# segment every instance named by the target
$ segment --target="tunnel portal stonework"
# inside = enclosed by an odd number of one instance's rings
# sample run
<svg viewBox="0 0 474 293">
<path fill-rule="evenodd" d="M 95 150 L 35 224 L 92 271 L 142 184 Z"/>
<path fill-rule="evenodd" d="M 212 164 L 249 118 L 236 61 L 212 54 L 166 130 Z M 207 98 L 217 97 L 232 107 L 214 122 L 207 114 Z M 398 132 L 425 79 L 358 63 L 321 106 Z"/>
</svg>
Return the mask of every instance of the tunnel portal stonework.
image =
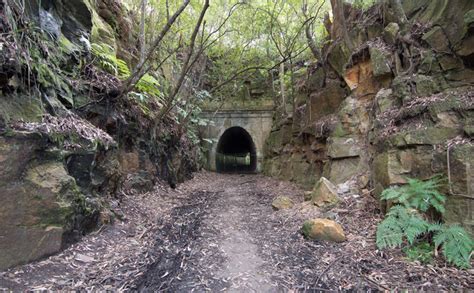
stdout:
<svg viewBox="0 0 474 293">
<path fill-rule="evenodd" d="M 265 110 L 224 110 L 219 112 L 211 111 L 203 111 L 199 117 L 213 122 L 208 125 L 201 127 L 200 132 L 204 145 L 207 150 L 206 157 L 206 168 L 211 171 L 217 171 L 216 157 L 218 145 L 221 138 L 225 131 L 233 127 L 242 127 L 251 137 L 255 146 L 257 162 L 255 171 L 260 172 L 262 168 L 263 154 L 263 150 L 265 142 L 271 132 L 272 124 L 273 111 Z"/>
</svg>

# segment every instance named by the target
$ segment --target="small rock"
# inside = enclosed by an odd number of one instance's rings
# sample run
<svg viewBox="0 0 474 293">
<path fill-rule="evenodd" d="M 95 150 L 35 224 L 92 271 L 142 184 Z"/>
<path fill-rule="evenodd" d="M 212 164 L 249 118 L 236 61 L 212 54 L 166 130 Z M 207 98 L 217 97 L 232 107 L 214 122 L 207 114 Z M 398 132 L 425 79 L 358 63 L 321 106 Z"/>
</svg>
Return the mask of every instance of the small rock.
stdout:
<svg viewBox="0 0 474 293">
<path fill-rule="evenodd" d="M 306 201 L 310 201 L 312 198 L 312 191 L 305 191 L 304 194 L 304 200 Z"/>
<path fill-rule="evenodd" d="M 384 30 L 384 39 L 387 43 L 391 44 L 395 44 L 396 42 L 398 33 L 400 29 L 398 24 L 392 22 L 387 25 Z"/>
<path fill-rule="evenodd" d="M 321 207 L 337 203 L 340 200 L 337 196 L 337 190 L 333 183 L 332 183 L 327 179 L 325 177 L 321 177 L 319 181 L 316 183 L 314 188 L 312 192 L 312 201 L 316 206 Z"/>
<path fill-rule="evenodd" d="M 351 192 L 350 191 L 350 189 L 349 182 L 347 181 L 343 183 L 338 185 L 337 187 L 337 191 L 339 194 L 343 194 Z"/>
<path fill-rule="evenodd" d="M 274 199 L 272 203 L 272 207 L 276 210 L 289 209 L 293 207 L 294 206 L 294 202 L 289 198 L 285 196 L 278 196 L 278 197 Z"/>
<path fill-rule="evenodd" d="M 95 261 L 95 259 L 94 258 L 87 255 L 81 254 L 76 254 L 75 259 L 77 261 L 85 263 L 89 263 Z"/>
<path fill-rule="evenodd" d="M 318 240 L 325 240 L 333 242 L 343 242 L 347 239 L 342 228 L 339 224 L 331 220 L 327 219 L 321 219 L 317 218 L 319 219 L 314 219 L 306 221 L 303 225 L 302 230 L 303 234 L 307 237 L 311 239 Z"/>
<path fill-rule="evenodd" d="M 387 53 L 382 50 L 375 47 L 370 47 L 369 52 L 370 52 L 370 56 L 373 69 L 373 73 L 375 77 L 378 77 L 392 74 L 392 72 L 389 59 L 388 53 Z"/>
</svg>

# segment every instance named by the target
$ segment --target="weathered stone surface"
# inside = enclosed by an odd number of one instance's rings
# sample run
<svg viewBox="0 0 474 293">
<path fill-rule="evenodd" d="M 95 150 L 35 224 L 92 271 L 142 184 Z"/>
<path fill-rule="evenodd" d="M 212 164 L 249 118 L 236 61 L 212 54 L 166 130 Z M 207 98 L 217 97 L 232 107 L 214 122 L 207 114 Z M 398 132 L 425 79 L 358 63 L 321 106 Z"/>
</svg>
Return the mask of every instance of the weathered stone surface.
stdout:
<svg viewBox="0 0 474 293">
<path fill-rule="evenodd" d="M 392 89 L 381 89 L 376 95 L 375 100 L 377 104 L 379 113 L 380 112 L 384 112 L 389 109 L 396 105 L 396 100 L 392 95 L 393 92 Z"/>
<path fill-rule="evenodd" d="M 433 159 L 432 146 L 418 146 L 418 147 L 400 150 L 396 149 L 389 150 L 385 153 L 379 154 L 375 157 L 372 167 L 372 174 L 376 194 L 380 194 L 385 188 L 395 184 L 405 184 L 407 178 L 429 179 L 435 172 L 433 169 Z"/>
<path fill-rule="evenodd" d="M 342 130 L 346 134 L 342 135 L 336 135 L 341 136 L 363 134 L 367 133 L 371 127 L 371 118 L 369 115 L 369 108 L 373 104 L 371 99 L 359 99 L 353 96 L 349 96 L 342 103 L 338 113 L 338 117 L 341 123 Z M 373 89 L 377 91 L 379 90 Z"/>
<path fill-rule="evenodd" d="M 474 200 L 474 144 L 470 143 L 464 144 L 456 145 L 450 149 L 450 177 L 452 181 L 452 192 L 456 194 L 462 194 Z"/>
<path fill-rule="evenodd" d="M 460 196 L 452 195 L 448 197 L 445 207 L 446 211 L 443 216 L 444 221 L 449 224 L 455 224 L 462 225 L 471 235 L 471 237 L 474 237 L 474 200 Z"/>
<path fill-rule="evenodd" d="M 319 164 L 315 163 L 310 163 L 305 159 L 303 154 L 293 154 L 290 158 L 289 164 L 282 164 L 282 168 L 289 167 L 291 170 L 291 177 L 283 178 L 284 179 L 292 178 L 290 180 L 299 184 L 305 188 L 311 188 L 315 183 L 317 178 L 320 176 L 321 172 Z"/>
<path fill-rule="evenodd" d="M 272 207 L 276 210 L 290 209 L 294 206 L 294 202 L 289 198 L 285 196 L 278 196 L 278 197 L 274 199 L 272 203 Z"/>
<path fill-rule="evenodd" d="M 139 155 L 137 151 L 131 152 L 126 152 L 122 151 L 119 155 L 119 161 L 121 165 L 123 171 L 127 173 L 134 173 L 139 171 L 140 170 L 140 166 Z"/>
<path fill-rule="evenodd" d="M 433 49 L 439 52 L 450 52 L 449 46 L 449 42 L 441 27 L 437 26 L 433 28 L 422 37 L 422 39 L 428 43 Z"/>
<path fill-rule="evenodd" d="M 386 52 L 385 52 L 375 47 L 371 47 L 369 48 L 371 63 L 372 63 L 373 73 L 375 77 L 377 77 L 392 74 L 392 71 L 390 66 L 390 62 L 388 58 L 388 54 L 391 54 Z"/>
<path fill-rule="evenodd" d="M 8 137 L 0 137 L 0 206 L 0 252 L 0 270 L 16 265 L 32 261 L 59 251 L 64 243 L 68 241 L 65 237 L 75 229 L 82 230 L 82 224 L 90 224 L 93 220 L 96 207 L 87 203 L 85 198 L 80 192 L 73 177 L 69 175 L 61 159 L 44 153 L 47 145 L 41 136 L 36 134 L 15 133 Z M 36 160 L 43 157 L 43 161 Z M 88 210 L 84 207 L 88 204 Z"/>
<path fill-rule="evenodd" d="M 391 22 L 385 27 L 384 32 L 384 39 L 387 43 L 391 44 L 395 44 L 397 39 L 398 33 L 400 29 L 398 24 L 393 22 Z"/>
<path fill-rule="evenodd" d="M 463 70 L 455 70 L 449 71 L 446 75 L 446 79 L 449 80 L 451 85 L 455 85 L 459 86 L 470 85 L 474 83 L 474 70 L 469 69 L 465 69 Z"/>
<path fill-rule="evenodd" d="M 429 76 L 421 75 L 417 75 L 413 77 L 413 80 L 416 85 L 416 89 L 418 96 L 428 96 L 441 91 L 441 88 L 439 82 L 438 82 L 433 78 Z"/>
<path fill-rule="evenodd" d="M 456 2 L 456 5 L 452 5 L 452 2 L 448 0 L 439 0 L 435 1 L 429 1 L 424 9 L 423 8 L 417 16 L 417 20 L 425 24 L 429 24 L 442 27 L 443 31 L 446 35 L 450 43 L 455 46 L 464 38 L 466 31 L 464 29 L 465 25 L 464 18 L 462 14 L 474 8 L 474 2 L 470 0 L 460 0 Z M 412 1 L 403 1 L 407 3 Z"/>
<path fill-rule="evenodd" d="M 336 204 L 339 200 L 337 194 L 337 189 L 334 184 L 324 177 L 321 177 L 314 187 L 312 192 L 311 199 L 314 205 L 321 207 L 328 205 Z"/>
<path fill-rule="evenodd" d="M 342 242 L 346 241 L 346 237 L 342 228 L 339 224 L 331 220 L 327 219 L 313 219 L 305 222 L 303 225 L 302 231 L 305 236 L 311 239 L 318 240 L 322 240 L 334 242 Z"/>
<path fill-rule="evenodd" d="M 352 91 L 351 95 L 357 98 L 366 100 L 373 98 L 380 89 L 389 86 L 391 81 L 391 75 L 385 74 L 382 76 L 375 77 L 374 72 L 373 65 L 370 59 L 355 64 L 351 67 L 346 69 L 344 76 L 344 80 L 345 80 L 348 86 Z M 381 68 L 380 71 L 384 71 Z"/>
<path fill-rule="evenodd" d="M 361 151 L 361 146 L 358 138 L 354 137 L 330 137 L 328 140 L 328 156 L 332 158 L 339 158 L 356 157 L 360 155 Z"/>
<path fill-rule="evenodd" d="M 421 60 L 419 68 L 419 73 L 427 75 L 431 73 L 439 73 L 442 71 L 439 63 L 434 52 L 431 50 L 423 50 L 421 53 Z"/>
<path fill-rule="evenodd" d="M 455 128 L 437 127 L 428 127 L 430 128 L 408 131 L 402 132 L 397 134 L 390 139 L 393 144 L 398 147 L 410 146 L 423 145 L 435 145 L 444 143 L 447 139 L 453 138 L 460 134 L 460 130 Z"/>
<path fill-rule="evenodd" d="M 438 59 L 441 66 L 441 68 L 445 71 L 447 71 L 455 69 L 463 69 L 464 67 L 462 60 L 454 56 L 448 55 L 444 55 Z"/>
<path fill-rule="evenodd" d="M 353 157 L 351 158 L 346 158 L 342 159 L 332 160 L 328 163 L 329 171 L 329 177 L 328 175 L 329 180 L 335 184 L 339 184 L 343 183 L 348 180 L 352 177 L 360 172 L 362 168 L 361 163 L 361 159 L 358 157 Z"/>
<path fill-rule="evenodd" d="M 351 54 L 345 45 L 344 42 L 340 42 L 336 45 L 335 45 L 328 57 L 328 61 L 334 69 L 338 74 L 339 76 L 343 76 L 344 74 L 344 68 L 346 64 L 349 60 L 349 58 Z"/>
<path fill-rule="evenodd" d="M 346 96 L 346 92 L 339 81 L 330 81 L 321 91 L 311 94 L 308 115 L 308 121 L 315 121 L 321 118 L 326 115 L 334 113 L 338 108 Z"/>
</svg>

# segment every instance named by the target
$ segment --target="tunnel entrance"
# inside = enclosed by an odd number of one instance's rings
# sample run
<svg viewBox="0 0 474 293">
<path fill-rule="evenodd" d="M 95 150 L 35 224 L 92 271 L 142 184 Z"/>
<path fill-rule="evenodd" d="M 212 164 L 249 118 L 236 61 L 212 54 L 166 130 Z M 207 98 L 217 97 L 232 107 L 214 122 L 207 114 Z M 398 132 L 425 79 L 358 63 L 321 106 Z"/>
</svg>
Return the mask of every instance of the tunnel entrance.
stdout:
<svg viewBox="0 0 474 293">
<path fill-rule="evenodd" d="M 230 173 L 251 173 L 256 172 L 257 166 L 257 161 L 256 148 L 251 136 L 246 130 L 240 127 L 231 127 L 224 132 L 218 142 L 216 156 L 216 166 L 217 172 Z"/>
</svg>

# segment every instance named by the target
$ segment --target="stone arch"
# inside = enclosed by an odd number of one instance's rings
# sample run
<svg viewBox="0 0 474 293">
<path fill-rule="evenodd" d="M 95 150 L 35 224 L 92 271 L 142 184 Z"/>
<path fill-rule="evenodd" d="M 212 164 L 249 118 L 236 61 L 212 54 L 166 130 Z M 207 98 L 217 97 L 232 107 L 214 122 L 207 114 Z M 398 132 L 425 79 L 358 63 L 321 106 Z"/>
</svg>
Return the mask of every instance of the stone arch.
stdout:
<svg viewBox="0 0 474 293">
<path fill-rule="evenodd" d="M 234 126 L 226 129 L 220 136 L 216 147 L 215 158 L 217 172 L 234 172 L 243 173 L 250 172 L 252 173 L 257 171 L 257 148 L 251 135 L 245 128 L 238 126 Z"/>
</svg>

